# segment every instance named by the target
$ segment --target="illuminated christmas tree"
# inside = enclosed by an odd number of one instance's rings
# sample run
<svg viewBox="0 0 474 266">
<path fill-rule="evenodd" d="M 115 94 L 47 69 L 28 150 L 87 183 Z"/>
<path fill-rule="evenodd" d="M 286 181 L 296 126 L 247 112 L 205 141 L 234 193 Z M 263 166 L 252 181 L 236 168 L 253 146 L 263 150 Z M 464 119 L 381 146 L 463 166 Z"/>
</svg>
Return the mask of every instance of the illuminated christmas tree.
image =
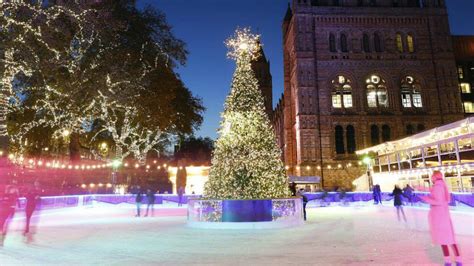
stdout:
<svg viewBox="0 0 474 266">
<path fill-rule="evenodd" d="M 236 60 L 236 70 L 234 74 L 230 93 L 226 100 L 218 139 L 215 146 L 209 178 L 205 188 L 205 194 L 206 198 L 227 199 L 266 199 L 287 197 L 289 194 L 284 166 L 281 160 L 281 152 L 277 146 L 275 135 L 269 120 L 264 110 L 264 101 L 258 86 L 258 82 L 251 67 L 251 61 L 258 58 L 260 47 L 259 36 L 251 34 L 249 29 L 238 29 L 233 38 L 227 40 L 226 44 L 229 49 L 228 56 Z"/>
</svg>

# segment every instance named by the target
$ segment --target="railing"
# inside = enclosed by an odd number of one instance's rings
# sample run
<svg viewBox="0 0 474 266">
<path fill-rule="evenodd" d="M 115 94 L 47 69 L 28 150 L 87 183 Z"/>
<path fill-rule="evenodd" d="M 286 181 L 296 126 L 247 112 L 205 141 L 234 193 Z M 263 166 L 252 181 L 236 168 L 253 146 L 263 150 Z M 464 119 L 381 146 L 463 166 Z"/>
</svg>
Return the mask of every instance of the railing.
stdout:
<svg viewBox="0 0 474 266">
<path fill-rule="evenodd" d="M 56 196 L 52 196 L 42 197 L 38 206 L 42 209 L 49 209 L 86 206 L 92 206 L 93 202 L 99 202 L 113 204 L 120 204 L 122 203 L 135 204 L 135 195 L 131 194 L 120 195 L 112 194 L 92 194 L 90 195 Z M 318 201 L 322 203 L 328 203 L 343 202 L 347 203 L 356 202 L 368 202 L 373 201 L 373 194 L 370 192 L 319 192 L 315 193 L 307 193 L 305 194 L 309 201 Z M 474 193 L 451 193 L 452 197 L 451 206 L 462 205 L 468 206 L 474 208 Z M 155 204 L 174 203 L 178 204 L 179 200 L 178 195 L 172 194 L 155 194 Z M 413 192 L 411 203 L 422 203 L 419 196 L 429 194 L 426 192 Z M 187 204 L 189 199 L 199 199 L 201 195 L 183 195 L 181 204 Z M 385 192 L 382 195 L 382 201 L 390 201 L 394 198 Z M 20 209 L 25 208 L 26 198 L 19 198 Z M 273 200 L 275 205 L 285 205 L 284 200 Z M 206 208 L 217 207 L 217 205 L 210 202 Z M 143 196 L 142 203 L 147 203 L 147 198 Z M 275 213 L 279 213 L 283 210 L 275 209 Z M 409 200 L 403 197 L 403 200 L 407 201 Z"/>
<path fill-rule="evenodd" d="M 123 203 L 136 204 L 136 195 L 130 194 L 121 195 L 111 194 L 91 194 L 89 195 L 82 195 L 60 196 L 50 196 L 42 197 L 38 203 L 38 209 L 49 209 L 73 207 L 92 206 L 94 202 L 109 203 L 114 205 Z M 179 203 L 179 196 L 171 194 L 155 194 L 155 204 L 162 204 L 166 202 L 170 202 Z M 188 199 L 196 197 L 196 195 L 183 195 L 181 201 L 182 204 L 187 204 Z M 19 208 L 24 209 L 26 202 L 26 198 L 19 198 Z M 149 203 L 145 195 L 142 200 L 144 204 Z"/>
</svg>

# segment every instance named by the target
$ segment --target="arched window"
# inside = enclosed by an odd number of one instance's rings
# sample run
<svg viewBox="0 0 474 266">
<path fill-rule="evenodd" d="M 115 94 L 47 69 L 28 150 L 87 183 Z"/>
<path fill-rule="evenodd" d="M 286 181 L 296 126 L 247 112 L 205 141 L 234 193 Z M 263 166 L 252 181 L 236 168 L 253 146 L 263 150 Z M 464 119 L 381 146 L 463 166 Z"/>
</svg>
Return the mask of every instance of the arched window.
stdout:
<svg viewBox="0 0 474 266">
<path fill-rule="evenodd" d="M 406 126 L 406 135 L 410 135 L 414 134 L 414 127 L 410 124 Z"/>
<path fill-rule="evenodd" d="M 374 145 L 378 145 L 380 143 L 379 140 L 379 129 L 377 125 L 372 125 L 370 130 L 371 134 L 371 144 Z"/>
<path fill-rule="evenodd" d="M 396 36 L 396 45 L 398 52 L 403 53 L 404 51 L 403 44 L 402 35 L 399 33 L 397 33 Z"/>
<path fill-rule="evenodd" d="M 384 107 L 388 107 L 389 105 L 387 88 L 385 84 L 385 80 L 381 79 L 380 77 L 376 75 L 372 75 L 366 80 L 367 98 L 368 106 L 369 108 Z"/>
<path fill-rule="evenodd" d="M 336 80 L 332 80 L 332 104 L 333 108 L 351 108 L 353 107 L 352 96 L 352 92 L 351 81 L 345 77 L 341 75 L 338 75 Z"/>
<path fill-rule="evenodd" d="M 387 125 L 383 125 L 382 128 L 382 141 L 385 142 L 390 141 L 391 139 L 391 130 L 389 126 Z"/>
<path fill-rule="evenodd" d="M 341 51 L 344 52 L 348 52 L 347 41 L 347 36 L 345 34 L 341 34 L 340 37 L 340 41 Z"/>
<path fill-rule="evenodd" d="M 418 124 L 417 127 L 417 131 L 420 132 L 424 131 L 425 130 L 425 126 L 422 124 Z"/>
<path fill-rule="evenodd" d="M 375 33 L 374 36 L 374 43 L 375 51 L 378 52 L 382 52 L 382 46 L 381 39 L 378 33 Z"/>
<path fill-rule="evenodd" d="M 417 108 L 421 108 L 423 107 L 421 94 L 421 87 L 417 81 L 411 76 L 407 76 L 402 80 L 401 85 L 401 92 L 402 104 L 404 108 L 409 108 L 413 107 Z"/>
<path fill-rule="evenodd" d="M 346 134 L 347 152 L 350 154 L 354 154 L 356 150 L 355 134 L 355 130 L 353 126 L 352 125 L 348 125 L 346 128 Z"/>
<path fill-rule="evenodd" d="M 364 33 L 363 36 L 363 51 L 367 53 L 368 53 L 372 52 L 370 50 L 370 42 L 369 35 Z"/>
<path fill-rule="evenodd" d="M 335 139 L 336 153 L 339 154 L 343 154 L 345 153 L 344 144 L 344 130 L 342 126 L 339 125 L 335 127 Z"/>
<path fill-rule="evenodd" d="M 334 34 L 331 33 L 329 37 L 329 40 L 330 52 L 336 52 L 336 42 Z"/>
<path fill-rule="evenodd" d="M 408 52 L 410 53 L 414 53 L 415 50 L 414 45 L 414 39 L 412 35 L 410 34 L 408 34 L 407 37 L 407 42 Z"/>
</svg>

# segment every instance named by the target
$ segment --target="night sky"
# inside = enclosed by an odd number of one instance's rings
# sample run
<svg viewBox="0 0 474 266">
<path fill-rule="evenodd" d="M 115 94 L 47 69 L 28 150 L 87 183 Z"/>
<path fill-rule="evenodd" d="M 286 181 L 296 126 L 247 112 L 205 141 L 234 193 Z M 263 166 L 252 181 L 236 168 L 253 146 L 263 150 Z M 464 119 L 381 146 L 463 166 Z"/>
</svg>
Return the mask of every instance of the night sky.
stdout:
<svg viewBox="0 0 474 266">
<path fill-rule="evenodd" d="M 194 94 L 202 98 L 207 111 L 204 115 L 204 122 L 200 130 L 196 132 L 197 136 L 217 138 L 216 129 L 218 128 L 224 101 L 229 91 L 233 72 L 235 67 L 233 61 L 226 58 L 227 50 L 223 41 L 230 36 L 238 26 L 243 27 L 250 26 L 254 32 L 261 34 L 266 56 L 271 62 L 271 70 L 273 77 L 273 100 L 275 105 L 283 91 L 283 68 L 281 22 L 287 8 L 288 0 L 138 0 L 140 6 L 150 4 L 165 12 L 169 23 L 173 26 L 173 31 L 177 37 L 185 41 L 190 54 L 186 66 L 180 67 L 178 71 L 188 88 L 192 90 Z M 474 21 L 472 12 L 474 8 L 474 0 L 447 0 L 451 30 L 453 34 L 462 35 L 474 35 Z"/>
</svg>

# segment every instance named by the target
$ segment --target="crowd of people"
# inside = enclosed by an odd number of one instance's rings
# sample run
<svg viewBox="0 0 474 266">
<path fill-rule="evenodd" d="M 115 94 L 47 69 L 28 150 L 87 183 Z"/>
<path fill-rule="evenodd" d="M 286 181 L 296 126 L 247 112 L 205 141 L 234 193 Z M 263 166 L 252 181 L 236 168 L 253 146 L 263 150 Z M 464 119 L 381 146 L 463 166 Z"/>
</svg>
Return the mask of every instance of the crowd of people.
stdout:
<svg viewBox="0 0 474 266">
<path fill-rule="evenodd" d="M 449 248 L 450 245 L 454 254 L 456 266 L 461 266 L 462 262 L 460 252 L 455 237 L 454 229 L 449 210 L 449 205 L 451 198 L 448 188 L 443 178 L 443 174 L 437 170 L 431 175 L 432 186 L 429 194 L 425 196 L 420 196 L 420 200 L 430 205 L 430 209 L 428 217 L 429 226 L 433 244 L 440 245 L 444 258 L 445 266 L 451 265 L 451 258 Z M 406 198 L 407 204 L 413 205 L 414 201 L 414 190 L 411 186 L 407 184 L 403 191 L 398 185 L 394 185 L 394 189 L 389 195 L 393 197 L 393 203 L 396 209 L 398 221 L 401 221 L 401 215 L 403 218 L 404 222 L 408 222 L 403 209 L 403 197 Z M 376 184 L 373 189 L 374 204 L 382 204 L 382 195 L 379 184 Z"/>
<path fill-rule="evenodd" d="M 155 195 L 156 191 L 150 188 L 146 189 L 146 191 L 140 186 L 139 185 L 134 187 L 131 191 L 131 193 L 135 195 L 136 213 L 135 217 L 140 217 L 141 215 L 141 206 L 145 197 L 146 201 L 146 205 L 147 203 L 146 211 L 144 217 L 150 216 L 154 216 L 154 205 L 156 200 L 156 196 Z M 177 203 L 179 208 L 183 205 L 184 201 L 184 196 L 185 190 L 183 187 L 179 187 L 177 191 L 178 199 Z"/>
<path fill-rule="evenodd" d="M 34 182 L 33 186 L 27 188 L 22 191 L 19 188 L 16 180 L 12 180 L 9 185 L 5 186 L 4 191 L 0 195 L 0 247 L 3 245 L 8 232 L 8 227 L 10 222 L 13 218 L 17 209 L 20 208 L 20 196 L 24 196 L 26 200 L 24 208 L 25 210 L 25 226 L 23 232 L 26 242 L 31 242 L 34 232 L 31 228 L 31 221 L 34 213 L 37 209 L 42 192 L 38 181 Z"/>
<path fill-rule="evenodd" d="M 445 261 L 445 265 L 451 265 L 451 260 L 449 247 L 451 247 L 456 259 L 456 266 L 462 266 L 459 248 L 456 241 L 454 229 L 449 210 L 449 205 L 451 198 L 450 194 L 441 172 L 435 171 L 431 177 L 433 185 L 428 196 L 420 196 L 420 199 L 430 205 L 430 209 L 428 219 L 433 243 L 441 246 Z M 43 192 L 38 181 L 35 181 L 33 185 L 20 190 L 16 180 L 12 180 L 10 184 L 5 186 L 3 191 L 0 191 L 0 247 L 2 247 L 7 236 L 9 223 L 14 216 L 17 209 L 21 207 L 20 197 L 24 197 L 26 201 L 23 206 L 25 211 L 25 223 L 23 232 L 26 242 L 31 241 L 34 233 L 32 229 L 31 222 L 34 212 L 38 209 L 38 205 Z M 146 199 L 146 209 L 145 216 L 154 216 L 154 205 L 156 200 L 155 193 L 156 191 L 150 188 L 145 190 L 139 186 L 135 186 L 131 192 L 135 195 L 136 211 L 136 218 L 141 216 L 142 202 Z M 396 209 L 398 221 L 401 221 L 401 216 L 406 223 L 407 219 L 403 209 L 403 198 L 406 198 L 408 204 L 413 205 L 414 197 L 414 189 L 408 185 L 402 190 L 398 185 L 395 185 L 393 190 L 390 194 L 393 198 L 394 205 Z M 306 222 L 306 207 L 308 200 L 304 189 L 297 190 L 296 183 L 291 183 L 289 188 L 292 196 L 300 197 L 302 201 L 303 211 L 303 218 Z M 374 204 L 382 204 L 382 195 L 380 187 L 377 183 L 373 188 Z M 178 206 L 182 206 L 184 202 L 184 187 L 179 187 L 177 191 L 178 197 Z"/>
</svg>

